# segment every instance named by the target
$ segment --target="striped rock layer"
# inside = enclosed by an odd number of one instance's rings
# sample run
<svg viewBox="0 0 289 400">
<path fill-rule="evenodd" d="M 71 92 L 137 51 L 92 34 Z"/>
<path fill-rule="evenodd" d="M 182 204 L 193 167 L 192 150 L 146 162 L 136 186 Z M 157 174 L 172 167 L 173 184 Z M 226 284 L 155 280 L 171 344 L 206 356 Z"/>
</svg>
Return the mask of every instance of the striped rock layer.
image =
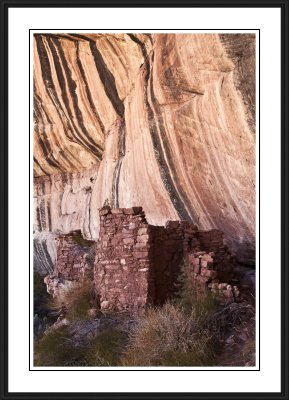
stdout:
<svg viewBox="0 0 289 400">
<path fill-rule="evenodd" d="M 79 228 L 87 239 L 97 239 L 99 230 L 98 210 L 107 200 L 112 207 L 142 206 L 151 225 L 164 225 L 167 220 L 191 220 L 203 230 L 215 228 L 222 230 L 229 245 L 243 262 L 254 265 L 255 253 L 255 35 L 249 34 L 70 34 L 34 34 L 34 41 L 34 230 L 37 244 L 43 257 L 50 255 L 52 261 L 55 250 L 47 249 L 47 239 L 59 232 L 67 233 Z"/>
</svg>

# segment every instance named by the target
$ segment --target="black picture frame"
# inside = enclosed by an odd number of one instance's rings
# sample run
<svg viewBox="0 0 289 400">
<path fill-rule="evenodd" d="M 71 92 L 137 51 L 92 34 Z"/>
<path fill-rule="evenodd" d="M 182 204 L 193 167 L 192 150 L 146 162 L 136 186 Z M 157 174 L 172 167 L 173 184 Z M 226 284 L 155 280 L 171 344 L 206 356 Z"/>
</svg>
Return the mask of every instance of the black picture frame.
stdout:
<svg viewBox="0 0 289 400">
<path fill-rule="evenodd" d="M 1 17 L 0 21 L 1 31 L 1 114 L 0 118 L 1 124 L 1 186 L 2 190 L 1 201 L 1 263 L 0 294 L 1 298 L 0 327 L 1 336 L 0 361 L 1 370 L 0 385 L 0 399 L 86 399 L 176 399 L 280 399 L 289 399 L 288 380 L 289 374 L 288 365 L 289 355 L 288 342 L 289 332 L 288 328 L 289 312 L 288 290 L 289 284 L 288 272 L 289 260 L 288 254 L 289 242 L 289 217 L 288 213 L 289 195 L 288 191 L 289 169 L 288 161 L 289 157 L 288 94 L 288 73 L 289 69 L 288 58 L 288 43 L 289 7 L 288 0 L 150 0 L 141 0 L 137 1 L 129 0 L 85 0 L 81 1 L 73 0 L 29 0 L 1 0 Z M 119 7 L 124 8 L 128 7 L 175 8 L 191 7 L 214 8 L 232 7 L 249 8 L 279 8 L 281 13 L 281 150 L 281 272 L 281 377 L 281 392 L 271 393 L 242 393 L 238 392 L 226 393 L 198 393 L 194 392 L 186 393 L 107 393 L 64 393 L 48 392 L 32 393 L 8 392 L 8 385 L 8 280 L 8 270 L 9 266 L 8 251 L 8 234 L 9 230 L 8 211 L 8 190 L 9 186 L 8 173 L 8 153 L 9 137 L 8 114 L 8 65 L 9 61 L 8 46 L 8 13 L 10 9 L 17 7 L 46 7 L 61 8 L 78 7 L 82 8 L 93 7 Z"/>
</svg>

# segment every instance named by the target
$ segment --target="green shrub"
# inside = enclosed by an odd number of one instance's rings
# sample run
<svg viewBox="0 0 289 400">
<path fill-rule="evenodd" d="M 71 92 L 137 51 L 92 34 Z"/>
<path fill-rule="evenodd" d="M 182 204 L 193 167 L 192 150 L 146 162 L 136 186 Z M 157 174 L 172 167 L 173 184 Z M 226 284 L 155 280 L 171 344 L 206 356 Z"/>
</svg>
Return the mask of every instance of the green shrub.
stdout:
<svg viewBox="0 0 289 400">
<path fill-rule="evenodd" d="M 198 318 L 202 316 L 206 318 L 208 314 L 212 314 L 218 309 L 219 305 L 216 298 L 212 294 L 207 288 L 198 287 L 193 284 L 191 274 L 191 267 L 187 263 L 183 263 L 181 267 L 179 276 L 177 282 L 176 287 L 177 289 L 175 302 L 183 309 L 185 313 L 190 314 L 193 309 Z"/>
<path fill-rule="evenodd" d="M 71 343 L 71 338 L 67 327 L 61 327 L 50 333 L 46 335 L 43 335 L 40 339 L 35 341 L 34 346 L 34 366 L 76 366 L 87 365 L 83 356 L 83 352 L 81 348 L 74 347 Z"/>
<path fill-rule="evenodd" d="M 62 327 L 52 331 L 35 341 L 34 348 L 34 366 L 115 366 L 120 365 L 120 357 L 127 343 L 127 334 L 121 330 L 113 328 L 97 333 L 95 337 L 88 340 L 82 345 L 77 345 L 70 333 L 69 327 Z"/>
<path fill-rule="evenodd" d="M 191 271 L 189 265 L 185 263 L 183 263 L 180 268 L 180 273 L 177 280 L 176 285 L 176 290 L 177 288 L 176 295 L 177 302 L 184 310 L 184 311 L 190 314 L 193 306 L 193 297 L 194 289 L 191 277 Z"/>
<path fill-rule="evenodd" d="M 127 333 L 121 330 L 115 328 L 111 328 L 99 333 L 89 344 L 85 352 L 85 358 L 89 365 L 94 366 L 116 366 L 120 365 L 120 358 L 124 350 L 128 340 L 127 337 Z"/>
</svg>

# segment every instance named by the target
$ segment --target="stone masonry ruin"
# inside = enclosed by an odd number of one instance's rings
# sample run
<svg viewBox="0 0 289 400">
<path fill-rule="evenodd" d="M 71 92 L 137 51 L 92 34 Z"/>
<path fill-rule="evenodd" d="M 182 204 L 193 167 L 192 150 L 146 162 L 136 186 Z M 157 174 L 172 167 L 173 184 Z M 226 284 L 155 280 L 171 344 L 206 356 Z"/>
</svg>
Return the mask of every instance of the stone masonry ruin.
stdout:
<svg viewBox="0 0 289 400">
<path fill-rule="evenodd" d="M 190 221 L 168 221 L 166 226 L 157 226 L 149 225 L 141 207 L 111 209 L 108 205 L 100 210 L 100 233 L 96 251 L 95 270 L 95 286 L 96 292 L 100 297 L 100 303 L 103 310 L 111 309 L 137 311 L 150 304 L 154 305 L 161 304 L 175 294 L 177 279 L 179 275 L 181 266 L 185 261 L 190 268 L 192 280 L 197 288 L 209 287 L 215 291 L 222 290 L 226 298 L 232 298 L 237 295 L 237 290 L 233 291 L 225 285 L 221 286 L 220 282 L 228 282 L 231 278 L 234 261 L 234 257 L 223 243 L 223 234 L 220 230 L 201 231 Z"/>
<path fill-rule="evenodd" d="M 56 238 L 57 256 L 54 273 L 45 278 L 45 283 L 52 294 L 68 282 L 79 281 L 83 279 L 94 279 L 95 292 L 102 310 L 112 310 L 136 312 L 143 310 L 146 306 L 163 304 L 166 300 L 175 295 L 177 282 L 182 264 L 187 265 L 194 286 L 197 290 L 206 288 L 216 294 L 221 293 L 224 298 L 233 300 L 239 296 L 238 288 L 222 282 L 230 282 L 233 273 L 234 257 L 224 243 L 222 232 L 216 229 L 201 232 L 191 221 L 168 221 L 166 226 L 155 226 L 148 224 L 142 207 L 122 208 L 113 209 L 107 205 L 99 210 L 100 220 L 100 227 L 99 240 L 95 242 L 84 240 L 80 231 L 60 235 Z"/>
<path fill-rule="evenodd" d="M 95 254 L 95 242 L 83 239 L 80 229 L 67 234 L 60 234 L 55 238 L 56 246 L 56 261 L 54 267 L 54 272 L 45 277 L 44 281 L 47 286 L 47 291 L 54 296 L 57 296 L 64 288 L 69 289 L 74 281 L 80 281 L 85 279 L 92 280 L 93 278 L 93 274 Z"/>
</svg>

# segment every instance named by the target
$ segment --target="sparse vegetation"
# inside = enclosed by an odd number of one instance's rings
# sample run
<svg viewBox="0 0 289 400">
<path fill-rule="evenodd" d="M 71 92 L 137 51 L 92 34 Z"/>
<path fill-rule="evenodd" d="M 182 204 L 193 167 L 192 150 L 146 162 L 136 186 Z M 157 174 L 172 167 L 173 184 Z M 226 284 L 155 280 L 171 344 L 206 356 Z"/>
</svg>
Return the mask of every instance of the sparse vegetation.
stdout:
<svg viewBox="0 0 289 400">
<path fill-rule="evenodd" d="M 127 342 L 127 335 L 122 331 L 115 328 L 101 332 L 82 346 L 76 345 L 68 327 L 62 327 L 44 336 L 35 342 L 34 351 L 34 366 L 112 366 L 119 365 L 120 356 Z"/>
<path fill-rule="evenodd" d="M 120 365 L 120 359 L 126 345 L 128 341 L 128 333 L 120 329 L 115 328 L 111 328 L 103 331 L 98 334 L 88 345 L 85 350 L 85 357 L 89 365 L 100 366 L 115 366 Z"/>
<path fill-rule="evenodd" d="M 211 294 L 212 293 L 204 288 L 196 289 L 192 282 L 191 276 L 191 272 L 188 265 L 184 262 L 180 270 L 180 274 L 177 281 L 176 286 L 177 290 L 175 302 L 182 308 L 184 312 L 190 315 L 193 309 L 198 318 L 209 313 L 216 311 L 219 306 L 217 299 Z"/>
<path fill-rule="evenodd" d="M 77 320 L 88 319 L 89 317 L 88 311 L 92 308 L 97 308 L 97 304 L 94 293 L 93 282 L 88 280 L 84 280 L 77 283 L 68 291 L 63 293 L 61 297 L 57 297 L 53 298 L 50 302 L 50 310 L 58 310 L 65 307 L 66 316 L 68 320 L 72 322 Z"/>
<path fill-rule="evenodd" d="M 189 316 L 180 306 L 178 306 L 167 302 L 164 306 L 155 309 L 153 308 L 149 309 L 144 317 L 140 319 L 135 331 L 133 331 L 130 337 L 130 342 L 122 358 L 123 365 L 132 366 L 163 366 L 211 365 L 212 361 L 213 353 L 211 345 L 212 340 L 211 333 L 203 327 L 204 315 L 198 317 L 194 309 Z"/>
<path fill-rule="evenodd" d="M 99 311 L 96 315 L 89 315 L 89 309 L 97 309 L 93 286 L 90 281 L 79 282 L 60 299 L 54 298 L 50 305 L 50 309 L 58 310 L 65 306 L 66 317 L 71 325 L 53 330 L 35 341 L 35 366 L 42 366 L 218 366 L 230 365 L 234 366 L 255 365 L 255 311 L 253 305 L 248 303 L 236 304 L 221 303 L 209 291 L 195 290 L 190 284 L 189 273 L 184 265 L 178 284 L 178 295 L 175 300 L 167 303 L 160 307 L 149 308 L 143 316 L 134 319 L 130 329 L 125 323 L 129 317 L 111 313 L 104 315 Z M 81 321 L 91 321 L 98 317 L 103 328 L 96 328 L 95 334 L 85 337 L 83 341 L 76 340 L 71 327 Z M 230 339 L 234 337 L 234 344 L 230 344 Z"/>
<path fill-rule="evenodd" d="M 71 345 L 71 337 L 67 327 L 62 327 L 48 334 L 43 336 L 35 342 L 34 349 L 34 366 L 83 366 L 88 365 L 85 360 L 82 348 Z"/>
</svg>

